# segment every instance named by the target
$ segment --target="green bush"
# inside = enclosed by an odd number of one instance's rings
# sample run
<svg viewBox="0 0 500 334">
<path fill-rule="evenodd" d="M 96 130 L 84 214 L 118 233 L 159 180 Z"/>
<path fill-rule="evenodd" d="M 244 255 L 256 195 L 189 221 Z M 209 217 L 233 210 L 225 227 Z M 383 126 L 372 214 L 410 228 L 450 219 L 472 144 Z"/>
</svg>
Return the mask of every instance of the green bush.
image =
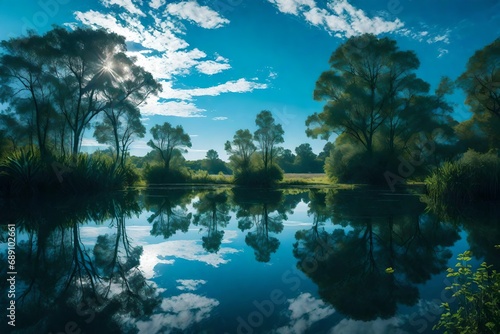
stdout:
<svg viewBox="0 0 500 334">
<path fill-rule="evenodd" d="M 41 183 L 45 181 L 44 177 L 46 173 L 45 169 L 38 151 L 22 149 L 12 153 L 0 166 L 0 175 L 3 186 L 11 190 L 10 192 L 17 195 L 22 194 L 32 194 L 37 192 Z"/>
<path fill-rule="evenodd" d="M 189 178 L 186 172 L 174 169 L 167 170 L 163 165 L 147 165 L 144 170 L 144 177 L 148 185 L 155 184 L 183 183 L 186 183 Z"/>
<path fill-rule="evenodd" d="M 133 167 L 129 165 L 116 169 L 111 158 L 104 156 L 91 156 L 87 154 L 79 154 L 76 159 L 72 157 L 49 157 L 43 162 L 38 151 L 20 150 L 13 153 L 0 164 L 0 188 L 3 188 L 5 193 L 19 196 L 49 193 L 94 193 L 112 190 L 120 190 L 137 182 L 139 178 Z"/>
<path fill-rule="evenodd" d="M 248 186 L 253 187 L 271 187 L 275 185 L 283 179 L 283 173 L 281 169 L 276 165 L 272 165 L 267 171 L 263 168 L 247 170 L 241 171 L 236 173 L 234 177 L 234 183 L 238 185 Z"/>
<path fill-rule="evenodd" d="M 472 254 L 469 250 L 458 256 L 459 263 L 456 266 L 457 269 L 449 268 L 447 276 L 456 279 L 452 286 L 445 288 L 453 291 L 453 296 L 458 304 L 450 306 L 447 302 L 442 304 L 443 312 L 438 323 L 433 329 L 445 328 L 445 333 L 461 333 L 465 334 L 472 333 L 493 334 L 500 333 L 500 274 L 490 266 L 483 262 L 477 270 L 473 273 L 472 266 L 468 263 L 471 259 Z"/>
<path fill-rule="evenodd" d="M 427 177 L 425 181 L 429 198 L 435 202 L 461 204 L 477 200 L 495 200 L 499 198 L 500 192 L 500 159 L 496 153 L 478 153 L 470 149 L 464 154 L 462 158 L 454 162 L 447 162 L 433 171 L 431 175 Z"/>
</svg>

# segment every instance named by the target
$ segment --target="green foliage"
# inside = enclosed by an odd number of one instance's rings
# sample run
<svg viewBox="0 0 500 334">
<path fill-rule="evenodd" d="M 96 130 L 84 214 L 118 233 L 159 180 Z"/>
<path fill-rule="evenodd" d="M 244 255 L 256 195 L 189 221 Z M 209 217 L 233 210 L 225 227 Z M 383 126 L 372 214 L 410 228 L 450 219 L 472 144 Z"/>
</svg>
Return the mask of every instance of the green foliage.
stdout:
<svg viewBox="0 0 500 334">
<path fill-rule="evenodd" d="M 181 153 L 185 151 L 184 147 L 192 147 L 190 136 L 186 133 L 181 125 L 173 127 L 170 123 L 166 122 L 161 125 L 157 124 L 149 130 L 154 138 L 148 142 L 147 145 L 158 151 L 161 158 L 167 171 L 170 169 L 172 159 L 177 155 L 181 155 Z"/>
<path fill-rule="evenodd" d="M 159 165 L 147 165 L 144 170 L 144 177 L 148 185 L 159 184 L 180 183 L 184 183 L 188 180 L 188 176 L 185 172 L 175 169 L 166 169 L 165 166 Z"/>
<path fill-rule="evenodd" d="M 445 289 L 453 290 L 453 296 L 458 303 L 458 307 L 444 303 L 441 306 L 444 310 L 438 323 L 433 329 L 444 328 L 446 334 L 458 333 L 462 334 L 473 333 L 492 334 L 500 332 L 500 274 L 484 261 L 475 272 L 472 269 L 472 265 L 468 263 L 472 258 L 472 254 L 470 250 L 458 255 L 458 262 L 455 269 L 449 267 L 447 277 L 454 277 L 454 283 Z"/>
<path fill-rule="evenodd" d="M 9 156 L 5 160 L 0 166 L 0 174 L 1 182 L 5 187 L 9 187 L 13 194 L 22 194 L 33 193 L 37 191 L 37 187 L 44 179 L 44 167 L 39 152 L 23 149 L 14 152 Z"/>
<path fill-rule="evenodd" d="M 283 179 L 283 173 L 281 169 L 275 165 L 271 165 L 267 170 L 263 168 L 242 171 L 235 174 L 234 178 L 234 182 L 239 185 L 255 187 L 271 187 L 275 185 Z"/>
<path fill-rule="evenodd" d="M 476 200 L 491 200 L 498 199 L 500 195 L 500 159 L 497 154 L 492 152 L 483 154 L 470 150 L 464 154 L 462 158 L 454 162 L 447 162 L 433 171 L 431 175 L 427 177 L 425 181 L 429 198 L 436 203 L 449 204 L 447 203 L 460 204 Z"/>
<path fill-rule="evenodd" d="M 22 149 L 11 154 L 0 166 L 1 185 L 9 192 L 15 195 L 31 195 L 49 192 L 60 193 L 94 193 L 102 191 L 119 190 L 128 186 L 132 186 L 140 179 L 137 173 L 131 165 L 127 165 L 115 168 L 112 158 L 103 154 L 90 155 L 86 154 L 79 154 L 76 158 L 70 157 L 58 157 L 42 160 L 39 152 Z"/>
<path fill-rule="evenodd" d="M 422 150 L 420 140 L 424 137 L 434 136 L 433 130 L 439 128 L 443 130 L 439 138 L 432 138 L 433 142 L 447 142 L 453 134 L 452 128 L 453 120 L 448 116 L 452 109 L 443 98 L 452 91 L 451 79 L 443 78 L 435 94 L 429 94 L 430 85 L 415 75 L 420 63 L 414 51 L 400 51 L 395 40 L 387 38 L 378 38 L 370 33 L 351 38 L 337 48 L 330 57 L 330 69 L 322 73 L 316 83 L 313 99 L 326 102 L 322 112 L 309 116 L 306 122 L 306 133 L 309 137 L 327 139 L 334 133 L 339 134 L 335 142 L 336 149 L 327 162 L 325 168 L 331 179 L 337 179 L 342 182 L 384 183 L 384 171 L 398 169 L 398 159 L 409 152 Z"/>
</svg>

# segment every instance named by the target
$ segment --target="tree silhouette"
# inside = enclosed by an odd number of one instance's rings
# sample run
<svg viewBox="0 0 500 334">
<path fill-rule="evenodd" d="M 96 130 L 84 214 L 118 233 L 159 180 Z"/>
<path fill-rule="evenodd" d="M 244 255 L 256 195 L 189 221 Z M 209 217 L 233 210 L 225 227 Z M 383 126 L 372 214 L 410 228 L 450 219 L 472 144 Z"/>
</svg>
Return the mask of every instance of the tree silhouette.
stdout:
<svg viewBox="0 0 500 334">
<path fill-rule="evenodd" d="M 226 227 L 230 219 L 229 213 L 230 209 L 226 192 L 218 193 L 210 192 L 200 196 L 199 200 L 192 205 L 197 210 L 197 214 L 194 215 L 193 222 L 194 225 L 200 226 L 201 229 L 205 228 L 207 232 L 207 235 L 202 237 L 202 246 L 207 252 L 214 253 L 218 253 L 225 232 L 218 229 Z"/>
</svg>

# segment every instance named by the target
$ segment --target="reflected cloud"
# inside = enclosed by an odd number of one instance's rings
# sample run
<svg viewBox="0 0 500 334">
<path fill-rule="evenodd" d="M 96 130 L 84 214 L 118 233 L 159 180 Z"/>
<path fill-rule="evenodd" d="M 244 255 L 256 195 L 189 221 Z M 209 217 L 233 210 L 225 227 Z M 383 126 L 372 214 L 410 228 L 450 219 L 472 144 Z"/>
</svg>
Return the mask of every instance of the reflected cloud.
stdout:
<svg viewBox="0 0 500 334">
<path fill-rule="evenodd" d="M 288 310 L 292 313 L 288 316 L 290 317 L 290 322 L 288 326 L 278 328 L 277 333 L 280 334 L 295 334 L 304 333 L 315 323 L 326 318 L 336 312 L 333 308 L 329 306 L 320 299 L 316 299 L 309 293 L 302 293 L 297 298 L 288 300 L 289 304 Z"/>
<path fill-rule="evenodd" d="M 179 329 L 183 331 L 191 326 L 209 317 L 212 310 L 220 304 L 216 299 L 209 298 L 191 293 L 183 293 L 183 294 L 164 299 L 161 305 L 161 309 L 165 313 L 155 314 L 147 321 L 138 321 L 136 325 L 140 333 L 169 333 L 173 331 L 178 332 Z"/>
<path fill-rule="evenodd" d="M 384 319 L 378 319 L 371 321 L 359 321 L 351 319 L 344 319 L 339 322 L 334 328 L 332 328 L 329 334 L 341 334 L 345 333 L 356 334 L 410 334 L 406 331 L 402 331 L 399 327 L 402 323 L 400 319 L 396 317 L 391 318 L 383 320 Z"/>
<path fill-rule="evenodd" d="M 203 262 L 214 267 L 219 267 L 219 265 L 228 263 L 230 260 L 226 258 L 227 255 L 240 252 L 241 251 L 233 248 L 221 248 L 218 253 L 207 253 L 198 240 L 175 240 L 171 241 L 167 241 L 157 244 L 143 245 L 143 254 L 140 261 L 140 268 L 144 273 L 145 277 L 149 279 L 155 276 L 154 268 L 160 263 L 167 264 L 175 264 L 175 258 L 191 261 L 196 261 Z"/>
<path fill-rule="evenodd" d="M 184 280 L 180 279 L 175 281 L 181 285 L 177 286 L 177 289 L 182 290 L 194 291 L 198 289 L 198 287 L 207 283 L 207 281 L 203 280 L 196 280 L 186 279 Z"/>
</svg>

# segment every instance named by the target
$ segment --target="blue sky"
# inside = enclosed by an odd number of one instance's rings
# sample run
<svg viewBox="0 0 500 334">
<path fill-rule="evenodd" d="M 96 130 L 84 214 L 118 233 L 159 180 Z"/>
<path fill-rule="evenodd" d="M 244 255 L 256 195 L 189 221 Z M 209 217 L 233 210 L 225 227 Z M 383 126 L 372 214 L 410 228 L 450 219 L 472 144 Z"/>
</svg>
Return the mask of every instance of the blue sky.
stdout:
<svg viewBox="0 0 500 334">
<path fill-rule="evenodd" d="M 385 1 L 361 0 L 198 0 L 180 1 L 158 0 L 18 0 L 14 2 L 0 0 L 0 39 L 18 36 L 30 29 L 43 33 L 54 25 L 102 27 L 126 36 L 130 54 L 137 57 L 138 62 L 162 82 L 164 92 L 141 107 L 144 123 L 148 129 L 155 124 L 167 121 L 174 125 L 181 124 L 192 137 L 192 146 L 187 155 L 188 159 L 203 158 L 208 149 L 216 149 L 222 158 L 227 158 L 222 146 L 240 128 L 255 130 L 255 116 L 262 110 L 270 110 L 285 129 L 285 147 L 292 149 L 304 142 L 310 143 L 317 154 L 326 142 L 307 138 L 305 134 L 305 120 L 307 116 L 322 109 L 322 105 L 312 99 L 315 82 L 322 71 L 327 70 L 329 55 L 349 37 L 367 32 L 394 38 L 402 50 L 415 50 L 422 64 L 417 74 L 435 87 L 444 74 L 454 79 L 462 73 L 468 59 L 475 51 L 490 43 L 500 35 L 500 0 L 389 0 Z M 463 104 L 463 95 L 458 92 L 449 100 L 455 104 L 456 119 L 465 119 L 469 115 Z M 146 138 L 137 140 L 132 146 L 132 154 L 143 155 L 149 151 Z M 96 144 L 89 130 L 84 141 L 87 150 L 94 149 Z"/>
</svg>

